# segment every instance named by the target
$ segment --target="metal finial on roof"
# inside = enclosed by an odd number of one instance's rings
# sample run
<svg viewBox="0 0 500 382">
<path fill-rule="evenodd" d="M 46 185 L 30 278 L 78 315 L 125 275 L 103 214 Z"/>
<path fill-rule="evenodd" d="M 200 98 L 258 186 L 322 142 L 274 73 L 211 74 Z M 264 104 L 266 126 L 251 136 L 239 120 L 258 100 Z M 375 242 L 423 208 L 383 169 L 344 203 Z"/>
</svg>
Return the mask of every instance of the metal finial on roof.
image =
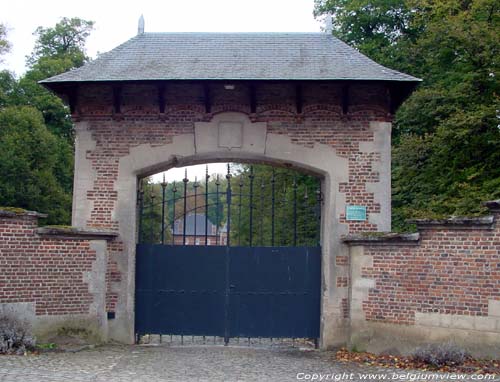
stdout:
<svg viewBox="0 0 500 382">
<path fill-rule="evenodd" d="M 328 34 L 332 34 L 333 32 L 333 28 L 332 15 L 333 14 L 329 13 L 326 15 L 325 22 L 325 32 Z"/>
<path fill-rule="evenodd" d="M 143 34 L 144 34 L 145 27 L 145 23 L 143 15 L 141 15 L 138 22 L 138 35 Z"/>
</svg>

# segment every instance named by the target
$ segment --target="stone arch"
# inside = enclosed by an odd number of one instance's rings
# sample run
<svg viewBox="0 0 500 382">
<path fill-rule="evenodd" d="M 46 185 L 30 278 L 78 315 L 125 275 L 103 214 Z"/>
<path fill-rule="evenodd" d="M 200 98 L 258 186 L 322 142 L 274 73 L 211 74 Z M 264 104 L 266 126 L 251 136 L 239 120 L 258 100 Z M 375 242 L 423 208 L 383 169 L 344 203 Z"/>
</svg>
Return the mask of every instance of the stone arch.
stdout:
<svg viewBox="0 0 500 382">
<path fill-rule="evenodd" d="M 321 176 L 324 198 L 322 226 L 322 273 L 321 334 L 320 343 L 323 348 L 347 342 L 347 332 L 340 328 L 347 327 L 342 310 L 342 304 L 347 298 L 344 292 L 334 287 L 336 279 L 347 275 L 338 275 L 339 270 L 335 266 L 335 258 L 345 250 L 340 243 L 340 235 L 348 232 L 340 223 L 338 217 L 344 206 L 343 198 L 338 192 L 340 184 L 348 179 L 348 160 L 337 155 L 335 149 L 327 145 L 317 144 L 313 147 L 307 147 L 294 142 L 286 135 L 269 133 L 265 122 L 252 123 L 247 114 L 236 112 L 223 112 L 213 116 L 210 122 L 195 122 L 194 134 L 186 134 L 174 136 L 171 143 L 161 145 L 143 144 L 130 148 L 129 154 L 119 159 L 118 179 L 115 184 L 117 200 L 112 216 L 118 223 L 123 252 L 117 262 L 120 270 L 124 276 L 119 289 L 116 319 L 109 323 L 109 334 L 112 339 L 132 343 L 134 331 L 135 252 L 136 236 L 136 203 L 138 178 L 176 167 L 194 164 L 221 161 L 262 162 L 277 165 L 284 165 L 307 171 Z"/>
</svg>

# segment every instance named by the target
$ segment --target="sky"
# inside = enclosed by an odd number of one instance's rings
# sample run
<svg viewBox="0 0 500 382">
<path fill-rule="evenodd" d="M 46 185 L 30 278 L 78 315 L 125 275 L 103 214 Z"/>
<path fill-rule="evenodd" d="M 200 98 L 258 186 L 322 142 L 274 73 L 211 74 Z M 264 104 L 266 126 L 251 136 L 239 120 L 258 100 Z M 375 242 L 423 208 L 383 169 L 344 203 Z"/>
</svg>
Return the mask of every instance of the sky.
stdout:
<svg viewBox="0 0 500 382">
<path fill-rule="evenodd" d="M 7 37 L 12 46 L 11 52 L 7 53 L 0 64 L 0 70 L 7 69 L 19 76 L 25 71 L 25 58 L 32 51 L 35 39 L 33 33 L 38 26 L 52 27 L 63 17 L 78 17 L 95 22 L 95 27 L 87 43 L 87 54 L 94 59 L 98 53 L 106 52 L 136 35 L 139 16 L 144 15 L 146 32 L 320 32 L 321 22 L 313 18 L 313 10 L 314 0 L 158 0 L 141 0 L 137 1 L 123 0 L 91 0 L 79 1 L 57 0 L 11 0 L 8 5 L 3 6 L 0 15 L 0 22 L 6 26 L 8 33 Z M 184 170 L 172 169 L 166 176 L 170 180 L 183 178 Z M 205 170 L 205 166 L 192 166 L 189 173 L 201 178 Z M 211 172 L 224 172 L 225 164 L 214 164 L 210 166 Z M 155 180 L 162 178 L 160 174 Z"/>
</svg>

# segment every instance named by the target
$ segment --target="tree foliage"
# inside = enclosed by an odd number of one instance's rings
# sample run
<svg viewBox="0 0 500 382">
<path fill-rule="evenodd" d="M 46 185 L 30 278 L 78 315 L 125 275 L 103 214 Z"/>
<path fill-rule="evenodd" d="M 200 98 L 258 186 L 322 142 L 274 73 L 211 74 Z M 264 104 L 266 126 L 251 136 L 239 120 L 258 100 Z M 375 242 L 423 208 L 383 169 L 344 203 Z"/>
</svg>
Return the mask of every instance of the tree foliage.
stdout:
<svg viewBox="0 0 500 382">
<path fill-rule="evenodd" d="M 162 211 L 164 207 L 164 219 L 165 234 L 164 239 L 168 242 L 174 221 L 181 219 L 186 215 L 195 213 L 207 215 L 209 221 L 221 229 L 226 228 L 230 230 L 231 245 L 271 245 L 316 245 L 319 241 L 320 197 L 320 183 L 318 178 L 286 168 L 274 168 L 264 165 L 231 164 L 232 173 L 229 180 L 226 174 L 210 176 L 207 186 L 205 179 L 197 184 L 196 191 L 192 180 L 185 184 L 181 182 L 170 183 L 165 185 L 165 203 L 163 203 L 163 192 L 161 184 L 155 183 L 149 178 L 143 182 L 141 197 L 140 239 L 145 242 L 161 242 Z M 231 213 L 231 220 L 228 226 L 228 214 Z M 184 184 L 186 188 L 186 199 L 184 199 Z M 208 185 L 208 195 L 204 194 Z M 208 206 L 204 198 L 208 196 Z M 296 240 L 293 239 L 296 231 Z M 228 198 L 231 194 L 230 204 Z"/>
<path fill-rule="evenodd" d="M 499 31 L 500 4 L 493 0 L 353 0 L 315 0 L 315 12 L 317 17 L 331 11 L 334 19 L 334 34 L 376 60 L 392 68 L 408 72 L 424 79 L 423 83 L 401 107 L 395 117 L 393 133 L 393 221 L 395 229 L 406 229 L 405 218 L 416 217 L 470 214 L 482 212 L 479 202 L 500 197 L 500 180 L 499 63 L 500 36 Z"/>
<path fill-rule="evenodd" d="M 73 179 L 73 128 L 68 109 L 58 97 L 41 86 L 38 81 L 82 65 L 88 58 L 85 53 L 84 45 L 94 23 L 76 18 L 70 19 L 64 18 L 52 28 L 38 28 L 35 32 L 37 38 L 34 50 L 27 61 L 29 66 L 28 71 L 18 80 L 8 71 L 0 71 L 0 112 L 5 113 L 0 125 L 2 139 L 0 145 L 7 147 L 17 142 L 22 150 L 10 150 L 8 160 L 4 161 L 0 167 L 0 177 L 2 181 L 2 188 L 0 194 L 0 204 L 17 206 L 49 213 L 48 222 L 54 224 L 70 224 L 71 199 Z M 35 138 L 31 139 L 23 129 L 34 129 Z M 47 156 L 38 156 L 38 150 L 43 147 L 47 152 Z M 18 140 L 20 136 L 27 138 L 25 144 Z M 38 161 L 48 161 L 43 168 Z M 21 170 L 17 177 L 12 175 Z M 42 143 L 37 145 L 37 139 Z"/>
<path fill-rule="evenodd" d="M 191 180 L 185 184 L 181 181 L 165 182 L 165 203 L 163 207 L 163 189 L 161 183 L 154 183 L 151 177 L 142 180 L 140 198 L 141 208 L 141 240 L 149 242 L 160 242 L 161 235 L 162 209 L 164 208 L 165 241 L 172 239 L 170 234 L 175 221 L 184 217 L 184 200 L 186 201 L 186 215 L 195 213 L 207 215 L 210 222 L 222 228 L 226 222 L 225 195 L 227 188 L 227 180 L 222 174 L 211 174 L 208 180 Z M 205 199 L 205 192 L 208 186 L 208 205 Z M 186 198 L 184 199 L 184 184 L 186 188 Z M 195 192 L 195 181 L 197 185 Z"/>
<path fill-rule="evenodd" d="M 1 56 L 6 53 L 10 50 L 10 44 L 8 40 L 7 39 L 7 30 L 5 26 L 6 25 L 0 24 L 0 63 L 2 60 Z"/>
<path fill-rule="evenodd" d="M 48 28 L 38 27 L 34 33 L 37 38 L 33 52 L 28 58 L 28 64 L 33 65 L 48 58 L 53 59 L 61 59 L 66 60 L 69 58 L 72 62 L 71 67 L 78 67 L 83 65 L 88 59 L 85 53 L 85 43 L 93 28 L 94 22 L 85 20 L 78 18 L 67 18 L 65 17 L 52 28 Z"/>
<path fill-rule="evenodd" d="M 274 244 L 278 246 L 291 246 L 295 245 L 312 246 L 318 245 L 320 239 L 319 232 L 321 213 L 321 201 L 320 180 L 314 176 L 288 168 L 274 167 L 267 165 L 256 165 L 240 164 L 238 173 L 232 180 L 233 199 L 232 204 L 232 219 L 231 230 L 233 242 L 239 245 L 249 245 L 251 235 L 253 245 L 271 245 L 273 241 L 272 234 L 274 230 Z M 253 177 L 253 193 L 251 189 L 251 178 Z M 272 191 L 274 182 L 274 196 Z M 274 217 L 272 210 L 274 204 Z M 252 211 L 252 219 L 249 218 Z"/>
<path fill-rule="evenodd" d="M 18 83 L 18 104 L 30 104 L 42 111 L 46 123 L 50 131 L 59 136 L 64 137 L 72 146 L 73 138 L 73 126 L 69 116 L 69 110 L 58 97 L 37 83 L 41 80 L 81 66 L 89 59 L 85 52 L 85 42 L 93 27 L 93 22 L 75 18 L 64 18 L 52 28 L 45 28 L 39 27 L 34 33 L 37 37 L 34 50 L 27 60 L 30 68 Z"/>
<path fill-rule="evenodd" d="M 400 52 L 397 46 L 408 40 L 413 41 L 419 31 L 419 27 L 413 23 L 416 11 L 406 0 L 315 0 L 315 13 L 317 17 L 329 13 L 333 16 L 333 24 L 335 35 L 345 42 L 358 49 L 376 61 L 386 65 L 401 61 Z"/>
<path fill-rule="evenodd" d="M 71 195 L 67 193 L 57 179 L 55 172 L 57 165 L 58 155 L 56 149 L 58 144 L 57 137 L 50 133 L 44 124 L 41 112 L 30 106 L 12 106 L 0 109 L 0 176 L 2 180 L 0 184 L 0 205 L 7 206 L 13 206 L 50 213 L 50 222 L 67 222 L 70 218 L 70 211 L 67 207 L 71 200 Z"/>
</svg>

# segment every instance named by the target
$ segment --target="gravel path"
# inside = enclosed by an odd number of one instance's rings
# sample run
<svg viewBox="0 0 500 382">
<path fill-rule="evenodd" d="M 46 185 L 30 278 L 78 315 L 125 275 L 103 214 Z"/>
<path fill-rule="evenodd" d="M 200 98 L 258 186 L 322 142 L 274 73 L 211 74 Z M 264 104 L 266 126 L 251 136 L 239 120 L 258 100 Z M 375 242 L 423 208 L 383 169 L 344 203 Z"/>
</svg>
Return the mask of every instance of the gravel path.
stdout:
<svg viewBox="0 0 500 382">
<path fill-rule="evenodd" d="M 333 353 L 293 348 L 272 348 L 236 346 L 184 345 L 162 345 L 160 346 L 109 346 L 73 353 L 47 353 L 36 356 L 0 356 L 0 382 L 53 382 L 66 381 L 75 382 L 92 381 L 121 382 L 132 381 L 137 382 L 176 381 L 310 381 L 315 376 L 318 382 L 322 376 L 324 381 L 360 381 L 360 373 L 379 373 L 385 375 L 387 380 L 396 380 L 393 373 L 400 371 L 334 362 Z"/>
</svg>

